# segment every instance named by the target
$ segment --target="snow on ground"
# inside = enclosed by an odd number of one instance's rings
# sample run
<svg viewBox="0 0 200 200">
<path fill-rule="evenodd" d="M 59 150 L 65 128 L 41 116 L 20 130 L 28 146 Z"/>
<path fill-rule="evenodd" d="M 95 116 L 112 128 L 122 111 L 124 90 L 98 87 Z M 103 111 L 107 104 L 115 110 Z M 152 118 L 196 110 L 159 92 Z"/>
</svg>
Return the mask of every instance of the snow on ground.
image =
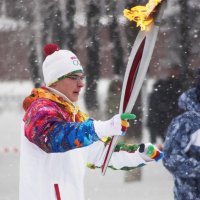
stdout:
<svg viewBox="0 0 200 200">
<path fill-rule="evenodd" d="M 125 173 L 120 171 L 115 171 L 108 169 L 105 176 L 101 176 L 99 172 L 95 170 L 91 172 L 91 170 L 87 172 L 86 181 L 86 188 L 87 200 L 108 200 L 112 199 L 119 200 L 172 200 L 173 198 L 172 187 L 173 187 L 172 183 L 172 179 L 170 175 L 164 168 L 161 163 L 152 163 L 147 166 L 143 167 L 142 172 L 142 177 L 141 181 L 124 182 Z"/>
<path fill-rule="evenodd" d="M 15 150 L 19 148 L 20 142 L 20 126 L 23 115 L 23 111 L 21 107 L 23 98 L 31 92 L 32 84 L 29 82 L 5 82 L 0 84 L 0 122 L 1 120 L 0 132 L 0 200 L 18 200 L 19 165 L 19 153 Z M 142 170 L 142 180 L 133 182 L 125 183 L 124 180 L 125 172 L 115 171 L 109 169 L 104 177 L 100 174 L 100 170 L 87 170 L 85 185 L 86 193 L 86 200 L 108 200 L 112 199 L 119 200 L 158 200 L 173 200 L 172 186 L 173 184 L 171 175 L 166 171 L 161 162 L 157 163 L 149 163 L 149 166 L 145 166 Z M 98 95 L 101 99 L 102 111 L 104 108 L 104 101 L 106 97 L 106 92 L 108 88 L 109 80 L 101 80 L 98 89 Z M 148 132 L 144 128 L 143 139 L 144 142 L 148 141 Z M 79 102 L 81 108 L 86 111 L 83 100 Z M 83 97 L 83 91 L 80 96 Z"/>
</svg>

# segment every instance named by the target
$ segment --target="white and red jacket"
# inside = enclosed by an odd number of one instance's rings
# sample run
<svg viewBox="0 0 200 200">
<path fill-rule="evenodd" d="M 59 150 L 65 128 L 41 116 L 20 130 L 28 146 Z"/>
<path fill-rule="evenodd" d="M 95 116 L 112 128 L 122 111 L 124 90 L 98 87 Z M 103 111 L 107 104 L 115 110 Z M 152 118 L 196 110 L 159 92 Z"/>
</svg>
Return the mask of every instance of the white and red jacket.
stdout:
<svg viewBox="0 0 200 200">
<path fill-rule="evenodd" d="M 88 127 L 92 126 L 92 122 L 88 120 L 89 126 L 82 126 L 81 121 L 81 116 L 80 112 L 72 112 L 73 118 L 72 123 L 68 122 L 67 120 L 71 119 L 66 112 L 65 106 L 66 102 L 62 104 L 62 99 L 55 95 L 45 89 L 38 89 L 25 101 L 26 112 L 23 125 L 23 132 L 21 136 L 20 173 L 20 179 L 19 200 L 84 200 L 84 179 L 86 167 L 89 162 L 91 166 L 101 167 L 108 145 L 99 139 L 92 129 L 91 132 Z M 122 148 L 121 147 L 115 152 L 113 154 L 109 165 L 113 168 L 118 169 L 131 169 L 139 166 L 143 166 L 146 162 L 153 159 L 146 158 L 144 155 L 137 150 L 138 146 L 136 145 L 128 145 L 133 150 L 127 151 L 128 147 Z M 75 128 L 79 129 L 74 132 L 76 134 L 72 135 Z M 68 107 L 69 111 L 73 107 Z M 71 143 L 72 139 L 76 142 Z M 88 135 L 87 131 L 92 133 Z M 73 130 L 68 133 L 69 129 Z M 84 133 L 80 134 L 82 130 Z M 82 138 L 82 134 L 85 136 Z M 64 137 L 68 134 L 66 138 Z"/>
</svg>

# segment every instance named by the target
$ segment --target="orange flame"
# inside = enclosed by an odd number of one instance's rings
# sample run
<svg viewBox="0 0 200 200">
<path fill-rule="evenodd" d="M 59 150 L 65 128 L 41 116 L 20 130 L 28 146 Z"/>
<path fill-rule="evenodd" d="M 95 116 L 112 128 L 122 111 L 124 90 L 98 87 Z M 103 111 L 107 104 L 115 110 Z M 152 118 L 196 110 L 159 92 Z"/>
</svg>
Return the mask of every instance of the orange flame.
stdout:
<svg viewBox="0 0 200 200">
<path fill-rule="evenodd" d="M 149 25 L 153 22 L 153 17 L 151 15 L 157 5 L 162 1 L 164 0 L 149 0 L 149 2 L 144 6 L 136 6 L 130 9 L 131 10 L 125 9 L 123 12 L 124 16 L 130 20 L 131 21 L 135 21 L 137 25 L 137 27 L 140 26 L 141 28 L 141 30 L 147 30 Z"/>
</svg>

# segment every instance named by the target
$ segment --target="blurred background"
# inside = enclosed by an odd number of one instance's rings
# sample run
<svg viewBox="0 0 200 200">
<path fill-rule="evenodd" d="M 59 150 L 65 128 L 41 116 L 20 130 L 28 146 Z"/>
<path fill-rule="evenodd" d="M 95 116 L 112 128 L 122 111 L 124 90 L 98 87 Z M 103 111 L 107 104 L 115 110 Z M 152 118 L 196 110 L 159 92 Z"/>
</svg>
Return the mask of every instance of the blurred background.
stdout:
<svg viewBox="0 0 200 200">
<path fill-rule="evenodd" d="M 42 63 L 44 59 L 43 46 L 47 43 L 56 43 L 62 48 L 68 49 L 76 53 L 85 69 L 86 77 L 86 86 L 81 95 L 79 104 L 82 109 L 96 119 L 107 119 L 118 112 L 122 83 L 131 48 L 139 30 L 134 23 L 126 20 L 123 16 L 123 10 L 138 5 L 145 5 L 147 0 L 111 0 L 54 0 L 50 1 L 28 0 L 0 0 L 0 7 L 0 119 L 1 123 L 0 128 L 0 200 L 18 200 L 20 129 L 21 121 L 23 116 L 22 103 L 24 97 L 30 93 L 33 87 L 43 86 Z M 165 137 L 165 131 L 172 118 L 182 112 L 177 107 L 177 99 L 181 92 L 194 85 L 198 77 L 199 51 L 200 37 L 199 39 L 200 5 L 198 0 L 169 0 L 167 5 L 148 72 L 133 111 L 137 115 L 137 119 L 132 123 L 126 136 L 123 140 L 131 143 L 152 142 L 161 148 Z M 160 163 L 151 164 L 144 168 L 127 173 L 108 170 L 106 176 L 102 177 L 99 171 L 88 171 L 86 179 L 86 200 L 111 199 L 135 199 L 146 200 L 157 199 L 168 200 L 173 199 L 172 177 Z"/>
</svg>

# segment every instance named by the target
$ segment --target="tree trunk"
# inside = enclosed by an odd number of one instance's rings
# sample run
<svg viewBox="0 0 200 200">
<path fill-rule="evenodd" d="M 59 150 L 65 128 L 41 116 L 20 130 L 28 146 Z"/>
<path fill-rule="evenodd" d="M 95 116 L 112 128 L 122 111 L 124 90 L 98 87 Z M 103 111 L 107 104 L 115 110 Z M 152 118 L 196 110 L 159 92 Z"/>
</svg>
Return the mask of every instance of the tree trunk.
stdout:
<svg viewBox="0 0 200 200">
<path fill-rule="evenodd" d="M 66 39 L 66 43 L 69 50 L 73 51 L 74 53 L 76 52 L 75 47 L 76 40 L 75 33 L 74 16 L 75 18 L 76 9 L 75 0 L 68 0 L 66 6 L 66 19 L 67 23 L 65 39 Z"/>
<path fill-rule="evenodd" d="M 124 72 L 125 72 L 125 68 L 123 60 L 124 58 L 124 52 L 122 47 L 122 43 L 120 31 L 120 25 L 118 19 L 119 14 L 116 9 L 117 7 L 117 2 L 115 1 L 111 1 L 107 0 L 106 3 L 106 10 L 110 20 L 108 26 L 109 32 L 109 36 L 110 42 L 112 45 L 112 50 L 111 48 L 112 55 L 111 53 L 112 61 L 112 62 L 114 66 L 114 74 L 119 76 L 123 76 Z"/>
<path fill-rule="evenodd" d="M 89 45 L 87 49 L 88 58 L 88 62 L 86 70 L 87 75 L 86 84 L 85 100 L 87 109 L 93 111 L 98 111 L 99 107 L 97 96 L 97 83 L 99 79 L 100 73 L 99 52 L 99 21 L 100 11 L 98 5 L 96 4 L 92 1 L 88 4 L 87 19 L 87 23 L 88 35 Z"/>
</svg>

